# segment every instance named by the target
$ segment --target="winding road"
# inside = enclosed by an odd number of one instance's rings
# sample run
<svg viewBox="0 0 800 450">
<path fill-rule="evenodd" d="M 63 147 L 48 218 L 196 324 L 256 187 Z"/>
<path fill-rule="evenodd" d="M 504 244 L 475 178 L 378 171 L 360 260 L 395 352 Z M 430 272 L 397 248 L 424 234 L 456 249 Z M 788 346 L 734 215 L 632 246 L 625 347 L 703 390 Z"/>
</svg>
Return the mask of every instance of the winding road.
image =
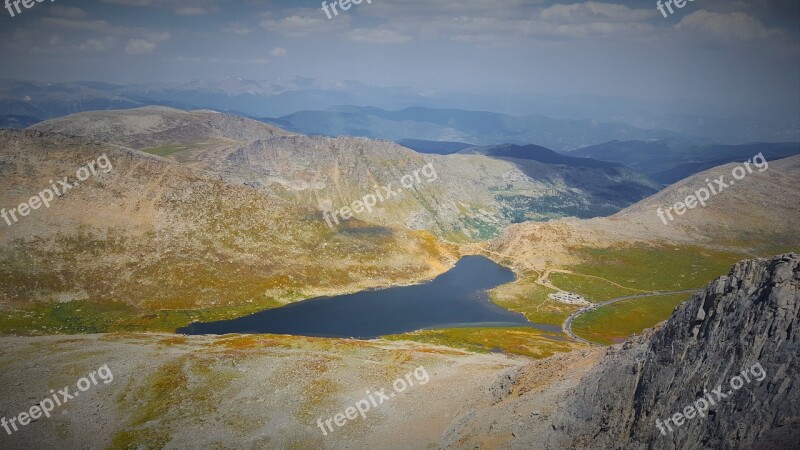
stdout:
<svg viewBox="0 0 800 450">
<path fill-rule="evenodd" d="M 694 294 L 702 291 L 702 289 L 686 289 L 688 290 L 666 291 L 639 291 L 644 293 L 619 297 L 603 302 L 584 307 L 572 313 L 562 324 L 562 332 L 572 339 L 576 341 L 595 346 L 603 346 L 603 344 L 595 343 L 580 337 L 573 333 L 571 327 L 573 322 L 577 317 L 595 309 L 622 301 L 645 297 L 659 296 L 677 294 Z M 574 274 L 574 272 L 568 270 L 558 269 L 552 269 L 543 271 L 535 270 L 539 275 L 535 282 L 540 285 L 550 289 L 561 291 L 549 281 L 549 275 L 553 272 Z M 638 290 L 624 286 L 601 277 L 581 274 L 576 275 L 599 279 L 621 288 L 632 290 Z M 483 252 L 491 254 L 501 258 L 510 258 L 510 256 L 488 250 L 479 246 L 477 253 Z"/>
<path fill-rule="evenodd" d="M 574 340 L 591 345 L 600 346 L 601 344 L 595 343 L 582 338 L 574 334 L 571 329 L 572 323 L 577 317 L 595 309 L 622 301 L 639 298 L 646 297 L 679 294 L 692 294 L 703 291 L 700 289 L 689 289 L 691 290 L 669 291 L 656 291 L 643 294 L 632 295 L 615 298 L 601 303 L 599 303 L 584 307 L 572 313 L 565 321 L 562 325 L 562 331 Z"/>
</svg>

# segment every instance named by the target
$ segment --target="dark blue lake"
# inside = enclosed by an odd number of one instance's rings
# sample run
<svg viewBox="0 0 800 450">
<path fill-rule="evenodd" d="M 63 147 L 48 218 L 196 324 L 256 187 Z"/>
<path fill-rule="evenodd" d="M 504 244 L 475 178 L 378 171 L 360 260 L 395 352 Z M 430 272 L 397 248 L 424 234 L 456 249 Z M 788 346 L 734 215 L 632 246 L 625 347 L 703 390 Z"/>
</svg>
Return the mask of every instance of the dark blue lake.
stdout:
<svg viewBox="0 0 800 450">
<path fill-rule="evenodd" d="M 425 284 L 366 291 L 341 296 L 316 298 L 232 320 L 207 323 L 194 323 L 176 332 L 183 334 L 281 334 L 307 336 L 372 339 L 383 335 L 403 333 L 422 329 L 473 326 L 531 326 L 555 333 L 561 333 L 560 327 L 532 324 L 521 314 L 504 309 L 489 301 L 488 290 L 516 279 L 512 271 L 482 256 L 465 256 L 457 263 L 454 268 Z"/>
</svg>

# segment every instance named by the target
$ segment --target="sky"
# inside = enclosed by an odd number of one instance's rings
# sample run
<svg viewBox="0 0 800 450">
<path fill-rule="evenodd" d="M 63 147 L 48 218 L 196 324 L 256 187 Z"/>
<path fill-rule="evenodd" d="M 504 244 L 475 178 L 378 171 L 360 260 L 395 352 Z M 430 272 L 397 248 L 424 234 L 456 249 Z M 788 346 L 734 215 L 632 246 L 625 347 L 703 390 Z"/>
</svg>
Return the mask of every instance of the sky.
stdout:
<svg viewBox="0 0 800 450">
<path fill-rule="evenodd" d="M 480 94 L 524 93 L 558 95 L 591 94 L 643 100 L 685 99 L 730 107 L 797 107 L 800 103 L 800 3 L 796 0 L 693 0 L 664 17 L 654 1 L 586 2 L 557 2 L 545 0 L 370 0 L 328 17 L 319 1 L 193 0 L 46 0 L 11 16 L 7 9 L 0 10 L 0 77 L 51 82 L 87 80 L 121 83 L 176 82 L 232 76 L 258 80 L 277 80 L 299 76 L 335 80 L 354 80 L 377 86 L 399 86 Z"/>
</svg>

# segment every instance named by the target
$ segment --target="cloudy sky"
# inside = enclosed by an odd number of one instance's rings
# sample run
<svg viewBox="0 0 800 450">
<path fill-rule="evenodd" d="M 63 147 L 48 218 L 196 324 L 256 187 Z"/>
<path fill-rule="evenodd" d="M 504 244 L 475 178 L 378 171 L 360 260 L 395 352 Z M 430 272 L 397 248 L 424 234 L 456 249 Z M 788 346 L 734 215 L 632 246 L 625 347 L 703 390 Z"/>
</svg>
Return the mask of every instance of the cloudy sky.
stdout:
<svg viewBox="0 0 800 450">
<path fill-rule="evenodd" d="M 608 2 L 555 2 L 547 0 L 371 0 L 329 19 L 317 1 L 292 0 L 56 0 L 37 4 L 12 18 L 6 9 L 0 10 L 0 77 L 50 81 L 94 80 L 127 83 L 174 81 L 235 76 L 258 80 L 296 77 L 356 80 L 379 86 L 408 86 L 420 89 L 446 89 L 474 93 L 600 94 L 638 99 L 690 99 L 722 105 L 782 106 L 800 104 L 800 5 L 797 0 L 693 0 L 666 19 L 656 8 L 655 0 Z"/>
</svg>

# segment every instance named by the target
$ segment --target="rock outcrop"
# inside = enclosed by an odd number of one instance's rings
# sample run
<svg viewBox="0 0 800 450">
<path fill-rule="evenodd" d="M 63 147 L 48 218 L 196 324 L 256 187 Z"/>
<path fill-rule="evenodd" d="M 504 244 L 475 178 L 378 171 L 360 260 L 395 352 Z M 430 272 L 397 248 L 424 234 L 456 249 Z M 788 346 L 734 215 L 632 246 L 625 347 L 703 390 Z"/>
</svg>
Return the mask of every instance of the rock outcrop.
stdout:
<svg viewBox="0 0 800 450">
<path fill-rule="evenodd" d="M 705 291 L 680 306 L 662 327 L 609 349 L 604 359 L 582 380 L 577 389 L 564 400 L 561 412 L 556 414 L 546 444 L 550 448 L 682 448 L 793 448 L 800 440 L 800 392 L 797 387 L 800 347 L 798 316 L 800 312 L 800 255 L 788 254 L 770 259 L 742 261 L 729 274 L 713 281 Z"/>
</svg>

